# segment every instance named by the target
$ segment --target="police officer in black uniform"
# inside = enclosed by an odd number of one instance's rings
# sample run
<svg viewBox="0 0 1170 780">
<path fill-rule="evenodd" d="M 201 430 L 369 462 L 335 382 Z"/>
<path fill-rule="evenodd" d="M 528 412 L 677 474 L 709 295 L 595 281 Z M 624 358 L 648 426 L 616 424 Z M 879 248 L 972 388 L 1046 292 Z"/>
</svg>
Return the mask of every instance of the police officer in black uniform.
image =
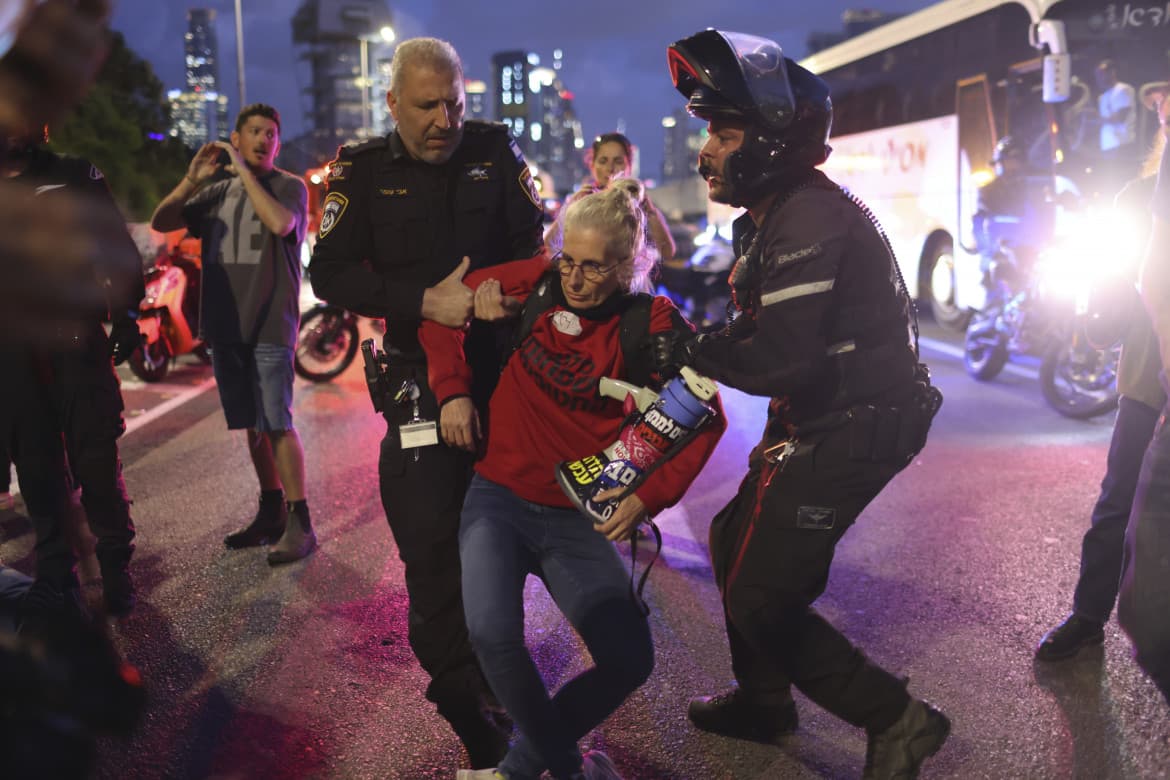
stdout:
<svg viewBox="0 0 1170 780">
<path fill-rule="evenodd" d="M 342 148 L 332 165 L 319 235 L 309 270 L 317 296 L 365 316 L 385 318 L 390 396 L 383 411 L 389 426 L 381 448 L 379 471 L 382 502 L 405 569 L 409 600 L 409 637 L 413 651 L 432 679 L 426 694 L 462 739 L 474 768 L 494 767 L 507 751 L 507 734 L 469 643 L 463 610 L 457 539 L 461 507 L 471 474 L 472 454 L 441 444 L 435 423 L 452 423 L 470 433 L 478 433 L 497 379 L 508 327 L 473 321 L 464 347 L 473 370 L 472 398 L 457 398 L 439 408 L 427 384 L 426 362 L 416 334 L 422 317 L 459 327 L 472 318 L 472 293 L 459 281 L 465 271 L 534 255 L 542 249 L 542 211 L 528 166 L 503 125 L 463 120 L 464 98 L 462 65 L 455 50 L 445 41 L 421 37 L 398 45 L 393 61 L 387 101 L 397 128 L 386 137 Z"/>
<path fill-rule="evenodd" d="M 37 585 L 74 595 L 77 588 L 76 559 L 68 523 L 71 488 L 75 482 L 81 489 L 81 502 L 96 540 L 96 553 L 102 577 L 105 608 L 109 614 L 124 615 L 133 608 L 137 594 L 128 568 L 135 534 L 116 441 L 125 430 L 120 384 L 112 364 L 124 361 L 141 341 L 136 319 L 144 288 L 137 248 L 123 226 L 119 240 L 104 249 L 112 256 L 95 257 L 96 267 L 83 270 L 88 283 L 100 288 L 126 291 L 118 300 L 108 300 L 108 310 L 87 312 L 72 332 L 50 340 L 62 346 L 15 349 L 4 370 L 12 377 L 6 386 L 14 427 L 14 462 L 36 535 Z M 42 130 L 10 138 L 2 166 L 4 175 L 27 185 L 43 208 L 54 208 L 54 198 L 62 194 L 88 197 L 96 209 L 118 210 L 101 172 L 87 161 L 50 152 L 39 145 L 46 139 Z M 111 280 L 109 267 L 134 278 Z M 109 336 L 103 326 L 105 319 L 113 323 Z"/>
<path fill-rule="evenodd" d="M 929 424 L 942 400 L 918 362 L 916 321 L 888 242 L 867 209 L 814 167 L 826 160 L 832 108 L 826 84 L 786 57 L 775 42 L 753 36 L 708 30 L 674 43 L 667 51 L 672 77 L 692 113 L 709 121 L 709 137 L 699 156 L 711 199 L 748 209 L 733 227 L 738 261 L 730 278 L 738 315 L 724 332 L 708 337 L 655 337 L 656 361 L 663 368 L 686 364 L 724 384 L 772 399 L 762 438 L 749 457 L 749 470 L 734 499 L 714 518 L 709 536 L 713 567 L 722 596 L 737 688 L 691 702 L 688 717 L 706 731 L 769 742 L 797 728 L 797 714 L 789 687 L 795 686 L 820 706 L 869 733 L 865 778 L 910 777 L 945 741 L 950 723 L 937 709 L 907 694 L 904 682 L 871 662 L 811 606 L 826 585 L 835 546 L 865 507 L 923 446 Z"/>
</svg>

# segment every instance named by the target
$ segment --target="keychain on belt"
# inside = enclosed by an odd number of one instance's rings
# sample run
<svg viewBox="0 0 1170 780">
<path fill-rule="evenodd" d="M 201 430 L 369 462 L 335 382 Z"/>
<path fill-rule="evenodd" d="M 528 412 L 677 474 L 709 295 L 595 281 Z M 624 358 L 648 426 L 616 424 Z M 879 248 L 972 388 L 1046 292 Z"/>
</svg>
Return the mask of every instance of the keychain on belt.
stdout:
<svg viewBox="0 0 1170 780">
<path fill-rule="evenodd" d="M 411 404 L 411 419 L 406 423 L 399 426 L 401 449 L 413 448 L 413 459 L 417 462 L 420 458 L 420 448 L 438 444 L 437 425 L 435 421 L 423 419 L 420 414 L 419 400 L 421 393 L 417 384 L 412 377 L 404 381 L 399 389 L 394 395 L 393 400 L 396 405 L 403 405 L 408 402 Z"/>
</svg>

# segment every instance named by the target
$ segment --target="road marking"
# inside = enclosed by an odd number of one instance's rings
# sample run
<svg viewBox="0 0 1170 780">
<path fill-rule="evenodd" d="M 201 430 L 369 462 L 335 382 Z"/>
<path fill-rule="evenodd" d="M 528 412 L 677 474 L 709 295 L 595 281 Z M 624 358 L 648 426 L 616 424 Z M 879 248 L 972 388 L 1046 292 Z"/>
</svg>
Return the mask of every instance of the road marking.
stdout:
<svg viewBox="0 0 1170 780">
<path fill-rule="evenodd" d="M 184 391 L 162 403 L 143 414 L 132 418 L 127 421 L 125 435 L 127 435 L 193 399 L 215 385 L 214 377 L 210 377 Z"/>
<path fill-rule="evenodd" d="M 962 361 L 965 353 L 963 348 L 941 341 L 926 337 L 920 337 L 919 343 L 932 350 Z M 1010 362 L 1004 367 L 1003 371 L 1022 378 L 1038 380 L 1039 375 L 1037 370 L 1014 364 Z"/>
</svg>

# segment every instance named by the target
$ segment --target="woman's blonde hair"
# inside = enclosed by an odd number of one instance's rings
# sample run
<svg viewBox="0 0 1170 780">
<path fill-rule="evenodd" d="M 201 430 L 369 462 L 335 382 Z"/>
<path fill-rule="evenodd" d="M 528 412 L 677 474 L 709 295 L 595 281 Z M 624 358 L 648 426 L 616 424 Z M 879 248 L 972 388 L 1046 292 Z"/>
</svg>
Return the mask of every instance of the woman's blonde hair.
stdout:
<svg viewBox="0 0 1170 780">
<path fill-rule="evenodd" d="M 617 273 L 621 288 L 626 291 L 650 291 L 649 277 L 655 262 L 655 254 L 648 252 L 645 237 L 645 218 L 640 203 L 644 186 L 636 179 L 627 178 L 614 181 L 604 190 L 580 198 L 567 206 L 564 213 L 564 235 L 579 229 L 594 229 L 606 236 L 606 259 L 618 259 Z"/>
</svg>

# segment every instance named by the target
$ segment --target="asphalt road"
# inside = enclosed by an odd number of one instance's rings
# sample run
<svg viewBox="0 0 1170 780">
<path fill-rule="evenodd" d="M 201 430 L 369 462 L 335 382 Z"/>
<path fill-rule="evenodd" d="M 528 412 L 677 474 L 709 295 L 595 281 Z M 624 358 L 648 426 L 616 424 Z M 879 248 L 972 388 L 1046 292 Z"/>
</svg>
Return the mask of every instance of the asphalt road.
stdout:
<svg viewBox="0 0 1170 780">
<path fill-rule="evenodd" d="M 453 735 L 422 696 L 426 681 L 407 646 L 402 570 L 379 503 L 375 465 L 383 423 L 371 411 L 357 365 L 335 383 L 315 386 L 298 381 L 295 414 L 306 449 L 310 502 L 322 547 L 309 559 L 277 570 L 266 566 L 263 550 L 227 552 L 220 539 L 251 516 L 257 495 L 244 442 L 226 432 L 206 366 L 185 364 L 161 387 L 125 387 L 131 429 L 122 444 L 139 536 L 133 570 L 142 591 L 137 611 L 112 627 L 117 643 L 146 679 L 152 698 L 143 724 L 133 739 L 100 743 L 99 778 L 451 778 L 464 759 Z M 840 545 L 829 587 L 817 607 L 881 664 L 909 678 L 911 691 L 936 703 L 953 719 L 952 736 L 921 776 L 943 778 L 1154 778 L 1170 776 L 1170 710 L 1133 662 L 1126 636 L 1110 623 L 1104 647 L 1067 663 L 1035 668 L 1031 652 L 1039 637 L 1067 613 L 1078 568 L 1080 542 L 1102 473 L 1112 419 L 1069 421 L 1046 408 L 1026 367 L 986 386 L 970 381 L 953 355 L 953 339 L 926 326 L 924 354 L 946 399 L 926 450 L 873 503 Z M 719 738 L 692 730 L 684 716 L 688 698 L 724 689 L 731 679 L 718 596 L 712 583 L 705 542 L 709 519 L 733 493 L 761 424 L 764 401 L 725 391 L 730 427 L 709 465 L 681 503 L 658 518 L 666 543 L 647 585 L 658 662 L 651 680 L 582 745 L 607 750 L 626 778 L 847 778 L 861 775 L 866 737 L 798 696 L 801 730 L 778 747 Z M 588 657 L 538 583 L 530 580 L 529 641 L 548 683 L 554 687 L 581 670 Z M 32 537 L 20 515 L 3 516 L 0 558 L 30 572 Z M 97 601 L 101 586 L 90 580 L 86 596 Z"/>
</svg>

